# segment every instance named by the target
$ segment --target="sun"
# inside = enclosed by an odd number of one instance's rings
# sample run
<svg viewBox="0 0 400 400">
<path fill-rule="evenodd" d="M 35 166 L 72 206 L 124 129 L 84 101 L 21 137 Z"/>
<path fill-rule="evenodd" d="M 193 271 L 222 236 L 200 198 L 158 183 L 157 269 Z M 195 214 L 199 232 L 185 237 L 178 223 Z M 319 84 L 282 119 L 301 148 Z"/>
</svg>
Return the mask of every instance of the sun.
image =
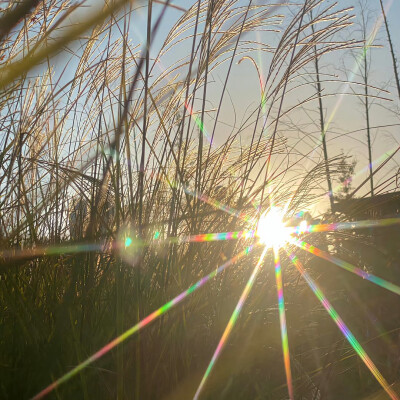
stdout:
<svg viewBox="0 0 400 400">
<path fill-rule="evenodd" d="M 284 214 L 282 209 L 276 207 L 272 207 L 262 215 L 258 223 L 258 226 L 256 231 L 256 235 L 259 239 L 261 243 L 268 247 L 279 247 L 283 246 L 286 242 L 290 240 L 291 232 L 283 220 Z"/>
</svg>

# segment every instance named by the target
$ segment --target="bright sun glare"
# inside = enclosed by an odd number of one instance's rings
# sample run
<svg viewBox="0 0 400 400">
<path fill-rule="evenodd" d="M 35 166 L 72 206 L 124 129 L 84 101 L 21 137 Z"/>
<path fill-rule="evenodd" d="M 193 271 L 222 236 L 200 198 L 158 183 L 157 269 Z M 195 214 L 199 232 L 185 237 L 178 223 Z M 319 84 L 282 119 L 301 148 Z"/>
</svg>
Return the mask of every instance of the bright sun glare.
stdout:
<svg viewBox="0 0 400 400">
<path fill-rule="evenodd" d="M 280 208 L 272 207 L 271 209 L 262 215 L 259 221 L 257 231 L 257 235 L 260 241 L 268 247 L 279 247 L 289 240 L 290 235 L 290 231 L 285 225 L 283 221 L 283 212 Z"/>
</svg>

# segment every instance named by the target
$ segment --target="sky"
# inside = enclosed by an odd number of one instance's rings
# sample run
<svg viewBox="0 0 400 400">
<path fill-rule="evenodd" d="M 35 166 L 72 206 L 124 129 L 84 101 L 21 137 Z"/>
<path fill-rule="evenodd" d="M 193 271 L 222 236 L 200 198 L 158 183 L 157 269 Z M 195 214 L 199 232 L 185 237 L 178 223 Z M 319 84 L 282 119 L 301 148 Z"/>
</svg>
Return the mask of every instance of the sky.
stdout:
<svg viewBox="0 0 400 400">
<path fill-rule="evenodd" d="M 378 47 L 370 49 L 367 58 L 370 70 L 369 75 L 369 85 L 389 90 L 388 94 L 378 90 L 369 90 L 372 95 L 384 97 L 389 100 L 371 100 L 370 112 L 371 116 L 371 126 L 381 126 L 399 123 L 399 115 L 387 110 L 398 108 L 399 104 L 394 84 L 392 62 L 386 40 L 386 32 L 381 15 L 379 1 L 366 1 L 360 2 L 347 0 L 339 2 L 338 8 L 354 5 L 354 25 L 346 31 L 346 35 L 351 34 L 355 39 L 360 37 L 362 18 L 361 8 L 367 4 L 369 8 L 364 11 L 368 34 L 372 33 L 375 26 L 379 28 L 372 44 Z M 331 92 L 340 91 L 344 96 L 336 96 L 324 100 L 325 120 L 331 120 L 330 128 L 327 133 L 328 149 L 332 156 L 342 152 L 356 159 L 358 175 L 354 180 L 354 184 L 366 177 L 367 172 L 365 168 L 368 163 L 366 141 L 366 131 L 359 131 L 365 128 L 365 114 L 363 104 L 359 98 L 348 95 L 355 91 L 363 93 L 363 87 L 343 84 L 332 88 Z M 232 124 L 231 112 L 233 107 L 237 114 L 236 121 L 241 119 L 240 110 L 245 110 L 249 107 L 257 105 L 259 89 L 258 79 L 250 62 L 246 61 L 234 68 L 229 89 L 233 104 L 222 112 L 221 119 L 227 124 Z M 354 83 L 362 81 L 356 61 L 361 61 L 363 49 L 359 49 L 352 52 L 342 52 L 333 56 L 325 56 L 321 58 L 320 63 L 321 72 L 336 74 L 344 80 L 349 80 Z M 383 154 L 396 148 L 400 142 L 397 132 L 399 127 L 372 129 L 373 145 L 373 159 L 377 159 L 377 165 L 381 162 Z M 400 2 L 388 0 L 383 2 L 388 10 L 388 21 L 396 54 L 400 53 L 400 26 L 397 22 L 400 15 Z M 264 70 L 268 68 L 268 61 L 264 55 L 259 56 L 252 54 L 259 64 L 261 74 L 265 74 Z M 398 167 L 396 157 L 389 165 L 388 171 Z M 220 78 L 217 71 L 213 76 L 217 86 Z M 297 114 L 295 118 L 307 121 L 308 117 Z M 187 1 L 176 1 L 175 4 L 184 7 Z M 377 179 L 384 180 L 386 173 L 382 173 Z M 273 35 L 268 35 L 268 39 L 274 43 Z M 331 85 L 327 84 L 324 89 L 328 91 Z M 257 4 L 266 4 L 266 2 L 259 0 Z M 342 133 L 357 131 L 344 136 Z M 171 12 L 178 17 L 180 12 Z M 166 23 L 163 28 L 167 31 L 168 27 Z M 294 98 L 287 101 L 294 101 L 298 99 Z M 165 36 L 160 31 L 160 37 Z M 311 113 L 311 107 L 307 107 Z"/>
<path fill-rule="evenodd" d="M 368 157 L 365 127 L 365 114 L 362 97 L 354 96 L 354 92 L 363 94 L 363 88 L 354 84 L 362 81 L 356 60 L 362 61 L 363 49 L 349 51 L 341 51 L 332 55 L 324 55 L 320 60 L 320 74 L 331 74 L 336 76 L 338 80 L 348 81 L 352 83 L 323 83 L 323 92 L 336 94 L 323 100 L 325 121 L 331 121 L 326 135 L 329 156 L 336 156 L 342 153 L 357 161 L 356 174 L 353 183 L 354 187 L 368 176 Z M 339 0 L 336 9 L 354 6 L 353 15 L 353 26 L 335 36 L 336 40 L 353 38 L 360 39 L 362 16 L 361 8 L 363 4 L 369 6 L 365 13 L 368 34 L 373 32 L 375 25 L 379 28 L 373 42 L 374 48 L 370 48 L 367 57 L 369 65 L 369 84 L 374 87 L 387 89 L 387 92 L 371 88 L 370 94 L 381 98 L 371 99 L 370 110 L 373 146 L 373 158 L 376 166 L 400 144 L 398 132 L 399 128 L 399 104 L 394 85 L 392 61 L 388 50 L 385 27 L 380 20 L 381 16 L 379 0 Z M 258 105 L 261 97 L 259 81 L 255 66 L 248 59 L 238 63 L 243 56 L 252 56 L 259 69 L 262 77 L 266 76 L 271 58 L 260 45 L 259 50 L 240 54 L 236 58 L 228 84 L 227 93 L 220 112 L 215 145 L 222 144 L 229 133 L 239 127 L 241 121 L 245 120 Z M 317 145 L 320 136 L 318 111 L 315 102 L 306 105 L 303 109 L 293 113 L 279 128 L 279 133 L 287 138 L 289 145 L 303 153 L 315 149 L 309 162 L 304 164 L 305 169 L 311 168 L 314 163 L 322 159 L 322 147 Z M 210 73 L 209 79 L 210 85 L 207 95 L 207 108 L 214 111 L 207 114 L 205 125 L 206 129 L 212 129 L 227 66 L 226 63 Z M 155 59 L 171 28 L 183 14 L 180 10 L 170 7 L 168 10 L 154 39 L 150 55 Z M 400 26 L 397 22 L 400 15 L 400 2 L 393 0 L 384 0 L 385 7 L 388 8 L 388 21 L 396 54 L 400 53 Z M 144 46 L 145 42 L 147 13 L 146 1 L 134 15 L 131 37 L 134 43 Z M 180 58 L 188 54 L 191 41 L 187 40 L 159 59 L 154 74 L 167 68 Z M 275 46 L 281 33 L 259 31 L 245 37 L 244 40 L 255 40 Z M 285 99 L 286 106 L 294 105 L 307 96 L 309 88 L 291 92 Z M 399 157 L 395 157 L 376 177 L 377 183 L 386 179 L 387 174 L 398 168 Z M 187 10 L 194 0 L 174 0 L 172 3 Z M 240 140 L 244 144 L 250 140 L 251 131 L 250 127 L 241 133 Z M 276 11 L 290 18 L 294 7 L 282 7 Z M 153 15 L 153 24 L 163 6 L 154 2 Z M 265 5 L 269 2 L 261 0 L 254 0 L 252 4 Z M 98 2 L 91 0 L 91 7 L 97 7 Z M 305 3 L 301 0 L 293 2 L 300 6 Z M 324 4 L 334 4 L 334 1 L 328 0 Z M 248 1 L 239 1 L 244 7 Z M 303 72 L 310 71 L 310 67 L 306 67 Z"/>
</svg>

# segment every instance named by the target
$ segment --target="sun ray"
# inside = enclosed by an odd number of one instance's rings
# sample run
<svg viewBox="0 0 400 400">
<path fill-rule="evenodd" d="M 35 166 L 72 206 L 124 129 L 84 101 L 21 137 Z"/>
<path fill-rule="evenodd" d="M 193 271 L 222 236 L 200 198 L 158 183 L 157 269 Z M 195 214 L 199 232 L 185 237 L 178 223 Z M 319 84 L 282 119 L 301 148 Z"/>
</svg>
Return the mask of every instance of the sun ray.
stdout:
<svg viewBox="0 0 400 400">
<path fill-rule="evenodd" d="M 390 291 L 400 296 L 400 288 L 399 286 L 384 279 L 376 276 L 365 271 L 345 261 L 338 258 L 303 241 L 295 239 L 292 239 L 292 243 L 298 247 L 310 253 L 328 261 L 364 279 L 369 281 Z"/>
<path fill-rule="evenodd" d="M 156 231 L 152 237 L 153 241 L 149 241 L 138 240 L 128 235 L 124 240 L 113 240 L 110 247 L 113 250 L 121 250 L 129 248 L 133 246 L 136 248 L 150 245 L 154 241 L 159 244 L 164 243 L 177 243 L 200 242 L 223 241 L 227 240 L 250 239 L 256 236 L 256 230 L 247 230 L 191 235 L 180 237 L 169 237 L 165 239 L 160 239 L 160 232 Z M 62 254 L 72 254 L 86 252 L 93 252 L 98 251 L 105 252 L 106 241 L 101 241 L 97 242 L 67 243 L 57 245 L 41 246 L 23 249 L 14 249 L 0 250 L 0 258 L 10 261 L 43 256 L 48 256 Z"/>
<path fill-rule="evenodd" d="M 292 228 L 292 233 L 297 233 L 295 234 L 304 233 L 324 232 L 333 231 L 338 231 L 358 229 L 373 228 L 387 227 L 389 226 L 400 225 L 400 218 L 387 218 L 379 220 L 367 220 L 357 221 L 343 222 L 339 222 L 328 224 L 324 224 L 308 225 L 304 227 L 300 225 Z"/>
<path fill-rule="evenodd" d="M 221 241 L 239 239 L 247 239 L 255 237 L 256 231 L 254 230 L 242 230 L 244 231 L 239 231 L 227 232 L 217 233 L 201 234 L 188 236 L 181 239 L 177 238 L 179 242 L 202 242 L 217 241 Z"/>
<path fill-rule="evenodd" d="M 268 249 L 265 247 L 249 279 L 233 312 L 222 336 L 215 351 L 197 390 L 195 394 L 193 400 L 198 400 L 200 394 L 203 389 L 206 382 L 227 340 L 236 322 L 244 304 L 251 290 L 255 280 L 261 268 L 263 261 Z"/>
<path fill-rule="evenodd" d="M 19 260 L 29 258 L 44 256 L 48 256 L 61 254 L 68 253 L 66 254 L 98 251 L 102 251 L 105 244 L 104 242 L 92 243 L 83 242 L 81 243 L 73 243 L 75 244 L 68 243 L 50 246 L 39 246 L 30 248 L 22 249 L 14 249 L 0 250 L 0 259 L 5 259 L 7 262 L 13 260 Z"/>
<path fill-rule="evenodd" d="M 212 198 L 205 194 L 198 191 L 193 191 L 186 187 L 182 184 L 181 186 L 184 191 L 191 196 L 196 198 L 210 205 L 215 208 L 225 212 L 233 216 L 246 222 L 252 222 L 252 218 L 229 206 L 217 200 Z"/>
<path fill-rule="evenodd" d="M 41 399 L 50 393 L 56 388 L 76 375 L 89 365 L 102 357 L 111 350 L 149 324 L 178 304 L 191 294 L 227 268 L 235 263 L 244 256 L 248 254 L 253 248 L 253 246 L 249 246 L 243 251 L 207 275 L 183 292 L 165 304 L 120 335 L 107 344 L 91 356 L 37 394 L 33 398 L 33 400 Z"/>
<path fill-rule="evenodd" d="M 193 190 L 189 188 L 181 182 L 177 181 L 166 181 L 170 186 L 176 189 L 181 189 L 187 194 L 205 203 L 210 205 L 215 208 L 246 222 L 252 223 L 254 218 L 217 200 L 197 190 Z M 165 176 L 158 176 L 157 179 L 162 180 L 166 180 Z"/>
<path fill-rule="evenodd" d="M 279 312 L 280 325 L 282 346 L 283 353 L 286 378 L 288 389 L 289 399 L 294 400 L 293 384 L 292 379 L 291 369 L 290 362 L 290 356 L 288 340 L 286 320 L 285 309 L 285 304 L 283 290 L 282 272 L 279 254 L 279 249 L 274 247 L 274 254 L 275 274 L 277 289 Z"/>
<path fill-rule="evenodd" d="M 251 230 L 232 231 L 230 232 L 208 233 L 200 234 L 184 236 L 180 237 L 168 237 L 164 239 L 160 239 L 160 232 L 157 230 L 153 236 L 154 241 L 159 244 L 166 243 L 179 243 L 177 244 L 186 243 L 198 242 L 200 243 L 204 242 L 223 241 L 229 240 L 250 239 L 256 237 L 256 230 L 249 229 Z M 125 240 L 129 239 L 129 246 L 135 242 L 129 237 Z M 148 241 L 149 242 L 141 242 L 141 245 L 148 245 L 152 242 Z"/>
<path fill-rule="evenodd" d="M 292 262 L 323 306 L 344 335 L 350 344 L 386 392 L 392 400 L 399 400 L 398 396 L 390 386 L 358 341 L 346 325 L 320 289 L 305 270 L 302 264 L 296 256 L 287 251 L 286 251 Z"/>
</svg>

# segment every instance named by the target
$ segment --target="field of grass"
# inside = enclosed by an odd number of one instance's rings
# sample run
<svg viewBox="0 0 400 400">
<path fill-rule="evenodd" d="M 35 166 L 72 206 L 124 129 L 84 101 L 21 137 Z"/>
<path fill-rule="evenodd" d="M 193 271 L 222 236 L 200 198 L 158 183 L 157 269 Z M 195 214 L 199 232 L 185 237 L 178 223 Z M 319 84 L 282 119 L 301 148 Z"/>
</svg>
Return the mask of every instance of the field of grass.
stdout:
<svg viewBox="0 0 400 400">
<path fill-rule="evenodd" d="M 395 44 L 387 16 L 388 3 L 377 1 L 378 21 L 390 67 L 390 82 L 379 87 L 370 75 L 376 26 L 366 19 L 368 2 L 313 0 L 280 1 L 230 0 L 171 1 L 167 0 L 129 1 L 21 0 L 0 3 L 0 399 L 270 399 L 311 400 L 400 398 L 400 307 L 399 210 L 389 219 L 384 214 L 372 216 L 375 222 L 358 223 L 357 213 L 335 213 L 335 204 L 344 200 L 395 192 L 398 185 L 398 142 L 387 138 L 398 130 L 400 97 Z M 349 131 L 343 131 L 336 111 L 348 94 L 351 106 L 363 111 L 349 119 Z M 355 162 L 351 143 L 354 118 L 361 127 L 357 151 L 366 153 L 361 166 Z M 340 70 L 347 58 L 356 59 L 357 78 Z M 276 210 L 282 213 L 276 223 L 267 219 Z M 265 216 L 267 238 L 264 243 L 261 225 Z M 384 136 L 390 149 L 381 151 Z"/>
</svg>

